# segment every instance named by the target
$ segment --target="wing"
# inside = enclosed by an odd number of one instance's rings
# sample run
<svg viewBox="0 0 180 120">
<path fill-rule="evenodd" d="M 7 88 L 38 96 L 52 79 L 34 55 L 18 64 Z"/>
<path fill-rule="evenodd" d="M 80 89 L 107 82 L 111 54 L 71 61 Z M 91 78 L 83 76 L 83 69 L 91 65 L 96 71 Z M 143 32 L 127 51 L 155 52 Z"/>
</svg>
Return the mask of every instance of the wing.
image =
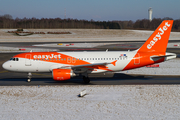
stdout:
<svg viewBox="0 0 180 120">
<path fill-rule="evenodd" d="M 71 66 L 72 69 L 75 68 L 90 67 L 102 66 L 106 66 L 108 64 L 112 64 L 110 63 L 104 62 L 106 63 L 97 63 L 87 64 L 81 65 Z"/>
<path fill-rule="evenodd" d="M 95 70 L 96 72 L 97 69 L 106 70 L 107 70 L 108 66 L 107 68 L 107 65 L 112 63 L 105 62 L 103 63 L 97 63 L 87 64 L 81 65 L 71 66 L 71 69 L 76 73 L 84 73 L 89 71 L 90 72 L 94 71 Z"/>
<path fill-rule="evenodd" d="M 111 62 L 97 63 L 85 64 L 81 65 L 69 66 L 63 66 L 66 67 L 71 67 L 72 69 L 76 68 L 89 67 L 103 66 L 105 66 L 109 64 L 113 64 L 115 67 L 115 65 L 117 61 L 116 59 L 115 61 Z"/>
<path fill-rule="evenodd" d="M 95 63 L 86 64 L 76 65 L 65 65 L 67 66 L 55 65 L 51 66 L 50 70 L 52 71 L 54 69 L 72 69 L 74 73 L 86 73 L 84 72 L 90 71 L 90 72 L 94 70 L 99 69 L 107 71 L 112 71 L 110 70 L 109 70 L 107 66 L 108 64 L 112 64 L 112 65 L 116 66 L 116 64 L 117 60 L 116 60 L 112 62 Z"/>
<path fill-rule="evenodd" d="M 87 70 L 93 71 L 95 69 L 99 69 L 99 68 L 103 69 L 106 68 L 104 69 L 108 68 L 106 66 L 109 64 L 113 64 L 115 67 L 115 65 L 117 61 L 118 60 L 111 62 L 98 63 L 84 64 L 80 65 L 76 65 L 72 66 L 74 65 L 61 66 L 55 65 L 56 66 L 51 66 L 50 70 L 52 71 L 54 69 L 71 69 L 76 73 L 81 73 L 89 71 Z"/>
</svg>

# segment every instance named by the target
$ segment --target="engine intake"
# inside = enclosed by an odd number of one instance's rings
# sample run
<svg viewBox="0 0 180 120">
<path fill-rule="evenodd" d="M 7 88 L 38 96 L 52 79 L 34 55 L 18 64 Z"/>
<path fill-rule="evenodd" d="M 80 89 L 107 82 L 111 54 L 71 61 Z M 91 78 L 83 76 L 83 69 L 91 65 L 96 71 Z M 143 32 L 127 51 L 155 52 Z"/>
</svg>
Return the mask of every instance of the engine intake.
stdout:
<svg viewBox="0 0 180 120">
<path fill-rule="evenodd" d="M 53 69 L 52 74 L 54 80 L 58 81 L 62 81 L 67 80 L 74 76 L 75 76 L 75 75 L 71 69 Z"/>
</svg>

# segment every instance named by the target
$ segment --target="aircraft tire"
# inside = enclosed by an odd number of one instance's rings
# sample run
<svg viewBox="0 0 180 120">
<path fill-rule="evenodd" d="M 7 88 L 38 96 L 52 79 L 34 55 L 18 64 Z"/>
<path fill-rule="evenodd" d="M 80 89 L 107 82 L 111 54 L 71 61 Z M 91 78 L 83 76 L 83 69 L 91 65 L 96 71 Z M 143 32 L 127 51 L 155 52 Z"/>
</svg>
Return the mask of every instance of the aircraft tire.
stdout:
<svg viewBox="0 0 180 120">
<path fill-rule="evenodd" d="M 30 83 L 31 81 L 31 79 L 28 79 L 27 82 Z"/>
<path fill-rule="evenodd" d="M 87 77 L 83 76 L 83 80 L 85 84 L 88 84 L 90 81 L 89 77 Z"/>
</svg>

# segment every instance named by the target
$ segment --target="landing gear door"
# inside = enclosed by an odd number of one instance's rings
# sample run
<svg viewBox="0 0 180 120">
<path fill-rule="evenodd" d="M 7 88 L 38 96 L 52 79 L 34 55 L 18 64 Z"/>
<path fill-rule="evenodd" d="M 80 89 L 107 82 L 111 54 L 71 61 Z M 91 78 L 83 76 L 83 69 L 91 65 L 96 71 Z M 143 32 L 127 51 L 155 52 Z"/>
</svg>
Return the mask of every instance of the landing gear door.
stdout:
<svg viewBox="0 0 180 120">
<path fill-rule="evenodd" d="M 25 66 L 31 66 L 31 54 L 26 54 L 25 59 Z"/>
</svg>

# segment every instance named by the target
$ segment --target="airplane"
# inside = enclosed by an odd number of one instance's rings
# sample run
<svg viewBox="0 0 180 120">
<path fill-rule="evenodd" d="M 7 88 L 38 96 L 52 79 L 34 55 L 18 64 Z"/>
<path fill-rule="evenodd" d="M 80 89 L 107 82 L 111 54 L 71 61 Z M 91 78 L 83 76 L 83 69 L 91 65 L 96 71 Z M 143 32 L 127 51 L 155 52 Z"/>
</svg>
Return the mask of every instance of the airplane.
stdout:
<svg viewBox="0 0 180 120">
<path fill-rule="evenodd" d="M 123 71 L 143 67 L 149 65 L 166 61 L 177 57 L 175 53 L 167 53 L 166 50 L 171 30 L 173 24 L 173 20 L 164 20 L 147 40 L 139 49 L 132 51 L 93 51 L 89 52 L 85 51 L 75 52 L 35 52 L 21 53 L 14 56 L 9 60 L 5 62 L 2 66 L 5 69 L 9 71 L 22 72 L 28 72 L 28 82 L 31 82 L 32 74 L 30 73 L 37 72 L 45 73 L 52 72 L 53 79 L 57 81 L 61 81 L 68 80 L 75 76 L 81 75 L 85 84 L 89 83 L 90 81 L 88 74 L 96 73 L 111 72 Z"/>
</svg>

